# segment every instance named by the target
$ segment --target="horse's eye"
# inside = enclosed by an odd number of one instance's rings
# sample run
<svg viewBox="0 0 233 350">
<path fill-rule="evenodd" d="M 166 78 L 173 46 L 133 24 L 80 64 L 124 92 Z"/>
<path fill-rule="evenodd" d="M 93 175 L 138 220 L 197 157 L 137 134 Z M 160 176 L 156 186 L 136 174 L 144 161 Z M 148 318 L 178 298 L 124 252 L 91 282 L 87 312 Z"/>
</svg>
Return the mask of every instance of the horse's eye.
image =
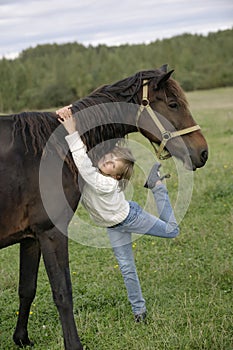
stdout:
<svg viewBox="0 0 233 350">
<path fill-rule="evenodd" d="M 172 103 L 169 103 L 169 107 L 173 109 L 177 109 L 178 107 L 178 103 L 174 102 L 170 102 Z"/>
</svg>

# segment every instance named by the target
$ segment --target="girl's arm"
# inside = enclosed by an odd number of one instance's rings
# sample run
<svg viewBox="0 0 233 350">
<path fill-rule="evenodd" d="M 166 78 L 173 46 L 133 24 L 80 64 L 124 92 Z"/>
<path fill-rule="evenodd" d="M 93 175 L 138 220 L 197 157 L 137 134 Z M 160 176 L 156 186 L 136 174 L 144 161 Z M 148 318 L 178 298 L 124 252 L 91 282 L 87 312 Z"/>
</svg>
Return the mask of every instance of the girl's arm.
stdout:
<svg viewBox="0 0 233 350">
<path fill-rule="evenodd" d="M 58 119 L 60 123 L 62 123 L 65 128 L 70 135 L 76 131 L 76 125 L 75 120 L 73 117 L 71 109 L 72 105 L 68 105 L 56 111 L 57 116 L 58 114 Z"/>
<path fill-rule="evenodd" d="M 111 177 L 105 176 L 98 172 L 97 168 L 94 167 L 90 159 L 87 154 L 87 150 L 86 147 L 81 139 L 76 127 L 75 119 L 73 118 L 72 113 L 68 106 L 56 112 L 59 116 L 58 119 L 65 128 L 69 134 L 65 138 L 68 144 L 74 160 L 75 164 L 84 180 L 98 191 L 106 193 L 106 192 L 110 192 L 118 188 L 118 181 Z"/>
</svg>

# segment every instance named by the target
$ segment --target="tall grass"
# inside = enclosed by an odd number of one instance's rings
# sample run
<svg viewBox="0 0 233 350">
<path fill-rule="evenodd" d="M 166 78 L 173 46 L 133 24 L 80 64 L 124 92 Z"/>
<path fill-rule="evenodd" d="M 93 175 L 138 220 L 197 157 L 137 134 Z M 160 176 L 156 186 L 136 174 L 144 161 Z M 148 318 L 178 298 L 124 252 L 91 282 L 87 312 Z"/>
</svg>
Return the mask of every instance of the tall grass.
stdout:
<svg viewBox="0 0 233 350">
<path fill-rule="evenodd" d="M 233 271 L 233 246 L 232 242 L 233 230 L 233 163 L 232 155 L 233 139 L 233 105 L 232 96 L 233 88 L 201 91 L 188 94 L 192 112 L 201 127 L 209 145 L 210 155 L 206 166 L 194 173 L 194 183 L 191 202 L 185 215 L 180 224 L 181 234 L 174 240 L 145 237 L 135 240 L 134 249 L 136 262 L 144 296 L 147 302 L 148 316 L 147 324 L 135 324 L 131 312 L 122 278 L 111 249 L 85 246 L 70 239 L 70 263 L 73 286 L 74 308 L 76 321 L 80 336 L 86 349 L 101 350 L 233 350 L 233 305 L 232 301 Z M 43 264 L 40 267 L 37 295 L 31 309 L 29 324 L 29 333 L 35 344 L 34 348 L 40 350 L 63 350 L 63 341 L 57 312 L 53 303 L 50 288 Z M 17 290 L 18 280 L 18 245 L 0 251 L 0 348 L 6 350 L 15 349 L 11 338 L 16 322 L 18 306 Z M 134 181 L 134 199 L 143 202 L 144 194 L 139 171 Z M 175 198 L 177 188 L 176 175 L 167 182 L 171 198 Z M 85 213 L 80 210 L 80 217 L 85 218 Z M 163 167 L 174 167 L 166 162 Z"/>
</svg>

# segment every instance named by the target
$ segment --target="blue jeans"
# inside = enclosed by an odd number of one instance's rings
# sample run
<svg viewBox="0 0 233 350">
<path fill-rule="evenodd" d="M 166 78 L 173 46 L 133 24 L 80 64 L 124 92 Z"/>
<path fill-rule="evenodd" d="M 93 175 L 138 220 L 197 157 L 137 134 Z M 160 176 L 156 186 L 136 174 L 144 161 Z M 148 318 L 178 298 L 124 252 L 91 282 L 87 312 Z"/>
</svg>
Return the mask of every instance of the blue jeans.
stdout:
<svg viewBox="0 0 233 350">
<path fill-rule="evenodd" d="M 167 238 L 175 238 L 179 233 L 179 229 L 170 202 L 167 190 L 164 184 L 155 186 L 152 190 L 158 211 L 159 218 L 145 211 L 135 202 L 129 202 L 130 206 L 130 210 L 128 216 L 119 224 L 107 229 L 112 247 L 120 268 L 128 294 L 128 298 L 131 304 L 133 313 L 136 315 L 146 311 L 145 299 L 143 298 L 139 280 L 136 269 L 132 248 L 131 233 L 143 234 Z"/>
</svg>

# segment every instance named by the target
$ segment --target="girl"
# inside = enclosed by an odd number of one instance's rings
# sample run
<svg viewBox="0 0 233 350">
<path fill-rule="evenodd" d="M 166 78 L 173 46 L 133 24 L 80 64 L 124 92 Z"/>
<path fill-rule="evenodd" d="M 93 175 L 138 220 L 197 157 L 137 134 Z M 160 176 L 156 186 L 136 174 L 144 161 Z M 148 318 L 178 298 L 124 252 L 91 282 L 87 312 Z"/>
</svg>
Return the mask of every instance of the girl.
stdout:
<svg viewBox="0 0 233 350">
<path fill-rule="evenodd" d="M 97 225 L 107 228 L 108 235 L 124 279 L 125 284 L 136 322 L 145 321 L 146 313 L 146 307 L 144 298 L 143 298 L 134 260 L 132 248 L 131 234 L 135 233 L 168 238 L 173 238 L 178 235 L 179 229 L 171 206 L 166 187 L 162 182 L 159 171 L 161 165 L 157 163 L 153 166 L 147 180 L 145 187 L 151 189 L 155 199 L 159 216 L 158 218 L 145 211 L 135 202 L 128 202 L 125 198 L 123 191 L 132 174 L 135 160 L 130 150 L 126 148 L 116 147 L 111 152 L 104 155 L 98 162 L 98 168 L 94 167 L 89 157 L 88 157 L 86 148 L 82 141 L 76 128 L 76 124 L 69 107 L 65 107 L 55 112 L 59 115 L 58 119 L 68 132 L 66 139 L 73 157 L 74 162 L 85 182 L 82 192 L 81 200 L 83 205 Z"/>
</svg>

